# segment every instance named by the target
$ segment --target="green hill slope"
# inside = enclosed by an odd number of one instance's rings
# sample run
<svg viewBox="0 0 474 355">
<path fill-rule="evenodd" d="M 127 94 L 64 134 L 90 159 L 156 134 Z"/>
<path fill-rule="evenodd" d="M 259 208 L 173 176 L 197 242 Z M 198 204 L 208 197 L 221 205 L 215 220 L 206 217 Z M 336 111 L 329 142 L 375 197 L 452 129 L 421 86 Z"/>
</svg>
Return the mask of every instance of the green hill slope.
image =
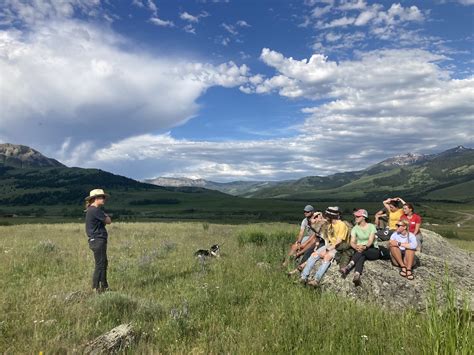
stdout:
<svg viewBox="0 0 474 355">
<path fill-rule="evenodd" d="M 469 202 L 474 201 L 474 189 L 470 188 L 474 179 L 474 149 L 458 147 L 439 154 L 423 156 L 417 156 L 409 155 L 392 158 L 364 170 L 344 173 L 340 173 L 325 177 L 306 177 L 293 182 L 286 182 L 248 194 L 246 197 L 292 199 L 313 199 L 342 201 L 347 200 L 373 201 L 382 199 L 389 195 L 399 194 L 411 199 L 418 200 Z"/>
<path fill-rule="evenodd" d="M 92 188 L 103 188 L 112 195 L 106 209 L 119 219 L 143 219 L 154 218 L 187 220 L 192 219 L 222 221 L 245 222 L 259 220 L 291 220 L 300 215 L 301 206 L 298 202 L 257 200 L 231 196 L 217 191 L 194 187 L 161 187 L 144 183 L 96 169 L 87 169 L 62 167 L 52 168 L 22 168 L 0 167 L 0 216 L 13 215 L 40 217 L 53 216 L 75 218 L 82 218 L 84 198 Z"/>
</svg>

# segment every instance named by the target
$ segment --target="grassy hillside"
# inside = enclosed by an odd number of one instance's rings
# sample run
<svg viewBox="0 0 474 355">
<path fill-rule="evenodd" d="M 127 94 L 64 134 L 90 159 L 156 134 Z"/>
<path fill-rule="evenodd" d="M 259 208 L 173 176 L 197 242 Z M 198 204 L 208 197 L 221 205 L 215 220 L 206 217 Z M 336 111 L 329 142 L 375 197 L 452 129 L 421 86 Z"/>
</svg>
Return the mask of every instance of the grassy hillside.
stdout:
<svg viewBox="0 0 474 355">
<path fill-rule="evenodd" d="M 191 219 L 242 222 L 261 220 L 292 220 L 296 217 L 301 218 L 302 202 L 252 200 L 231 196 L 220 192 L 198 188 L 165 188 L 143 183 L 96 169 L 62 168 L 22 169 L 0 168 L 0 217 L 12 214 L 46 219 L 51 216 L 75 219 L 83 217 L 83 206 L 84 198 L 91 189 L 98 187 L 103 188 L 112 195 L 106 209 L 115 217 L 123 220 L 138 219 L 175 219 L 182 220 Z M 15 224 L 19 219 L 7 219 Z"/>
<path fill-rule="evenodd" d="M 409 309 L 387 310 L 379 307 L 371 300 L 355 302 L 327 292 L 319 293 L 293 284 L 278 267 L 287 244 L 293 237 L 294 225 L 270 224 L 248 226 L 204 225 L 197 223 L 120 223 L 110 226 L 109 263 L 109 281 L 113 291 L 99 296 L 88 293 L 93 261 L 85 239 L 82 224 L 0 227 L 0 267 L 3 275 L 0 279 L 0 353 L 80 353 L 83 345 L 116 326 L 129 322 L 133 324 L 137 337 L 129 353 L 257 354 L 262 353 L 287 354 L 291 353 L 378 354 L 469 354 L 472 348 L 473 330 L 471 318 L 456 308 L 454 295 L 447 288 L 451 303 L 442 306 L 427 299 L 428 313 L 419 313 Z M 216 243 L 224 241 L 222 258 L 201 264 L 192 255 L 194 250 Z"/>
<path fill-rule="evenodd" d="M 464 203 L 474 202 L 474 189 L 465 189 L 470 187 L 474 178 L 474 149 L 463 148 L 451 150 L 429 157 L 422 161 L 406 165 L 385 165 L 381 163 L 367 169 L 360 171 L 341 173 L 326 177 L 308 177 L 292 182 L 286 182 L 248 194 L 247 197 L 290 199 L 315 199 L 339 201 L 348 201 L 352 200 L 365 201 L 374 201 L 381 200 L 390 195 L 401 195 L 411 200 L 454 201 Z M 459 192 L 464 190 L 464 194 Z"/>
</svg>

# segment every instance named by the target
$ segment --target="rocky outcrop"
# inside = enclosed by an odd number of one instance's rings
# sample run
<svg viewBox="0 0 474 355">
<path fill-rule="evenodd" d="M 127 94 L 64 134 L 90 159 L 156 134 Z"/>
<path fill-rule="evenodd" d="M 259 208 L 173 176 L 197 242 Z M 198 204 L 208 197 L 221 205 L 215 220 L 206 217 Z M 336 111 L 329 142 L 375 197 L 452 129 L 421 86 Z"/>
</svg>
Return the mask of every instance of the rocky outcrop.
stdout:
<svg viewBox="0 0 474 355">
<path fill-rule="evenodd" d="M 132 344 L 134 337 L 133 328 L 131 324 L 123 324 L 114 328 L 108 332 L 100 336 L 85 346 L 83 353 L 92 355 L 99 354 L 106 354 L 122 352 L 128 348 Z"/>
<path fill-rule="evenodd" d="M 21 145 L 16 145 L 7 143 L 5 144 L 0 144 L 0 167 L 2 166 L 18 168 L 33 168 L 56 167 L 64 167 L 64 165 L 54 159 L 48 158 L 43 155 L 37 151 L 29 147 Z"/>
<path fill-rule="evenodd" d="M 334 264 L 330 267 L 322 281 L 320 288 L 325 290 L 366 302 L 375 302 L 385 306 L 397 308 L 410 306 L 420 310 L 424 309 L 434 289 L 438 297 L 444 298 L 443 283 L 447 275 L 451 284 L 457 291 L 458 302 L 461 303 L 465 297 L 470 305 L 474 305 L 474 255 L 458 248 L 439 235 L 429 230 L 423 230 L 424 239 L 423 248 L 423 253 L 417 253 L 417 265 L 414 270 L 415 279 L 411 281 L 399 276 L 399 268 L 392 266 L 389 260 L 366 261 L 362 278 L 362 283 L 361 287 L 355 287 L 352 282 L 353 271 L 345 279 L 341 278 L 338 265 Z"/>
</svg>

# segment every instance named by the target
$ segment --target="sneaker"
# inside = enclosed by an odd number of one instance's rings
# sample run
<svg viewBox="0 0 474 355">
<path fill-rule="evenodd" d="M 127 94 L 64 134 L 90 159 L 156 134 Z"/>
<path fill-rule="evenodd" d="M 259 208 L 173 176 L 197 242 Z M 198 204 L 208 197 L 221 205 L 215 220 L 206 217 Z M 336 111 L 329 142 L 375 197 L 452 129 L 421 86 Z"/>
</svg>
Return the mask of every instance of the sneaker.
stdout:
<svg viewBox="0 0 474 355">
<path fill-rule="evenodd" d="M 353 280 L 354 285 L 357 287 L 361 285 L 360 275 L 357 271 L 354 275 Z"/>
<path fill-rule="evenodd" d="M 308 287 L 309 286 L 316 287 L 318 287 L 320 283 L 318 280 L 314 279 L 313 279 L 307 282 Z"/>
</svg>

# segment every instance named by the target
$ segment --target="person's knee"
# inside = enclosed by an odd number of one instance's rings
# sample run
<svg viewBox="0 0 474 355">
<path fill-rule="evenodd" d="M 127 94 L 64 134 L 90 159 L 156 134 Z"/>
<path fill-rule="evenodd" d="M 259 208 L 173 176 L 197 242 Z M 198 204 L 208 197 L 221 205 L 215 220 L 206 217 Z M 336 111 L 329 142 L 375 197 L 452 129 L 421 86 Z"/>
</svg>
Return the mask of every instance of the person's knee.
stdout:
<svg viewBox="0 0 474 355">
<path fill-rule="evenodd" d="M 331 255 L 327 253 L 324 257 L 324 261 L 327 262 L 331 261 L 332 259 L 332 255 Z"/>
</svg>

